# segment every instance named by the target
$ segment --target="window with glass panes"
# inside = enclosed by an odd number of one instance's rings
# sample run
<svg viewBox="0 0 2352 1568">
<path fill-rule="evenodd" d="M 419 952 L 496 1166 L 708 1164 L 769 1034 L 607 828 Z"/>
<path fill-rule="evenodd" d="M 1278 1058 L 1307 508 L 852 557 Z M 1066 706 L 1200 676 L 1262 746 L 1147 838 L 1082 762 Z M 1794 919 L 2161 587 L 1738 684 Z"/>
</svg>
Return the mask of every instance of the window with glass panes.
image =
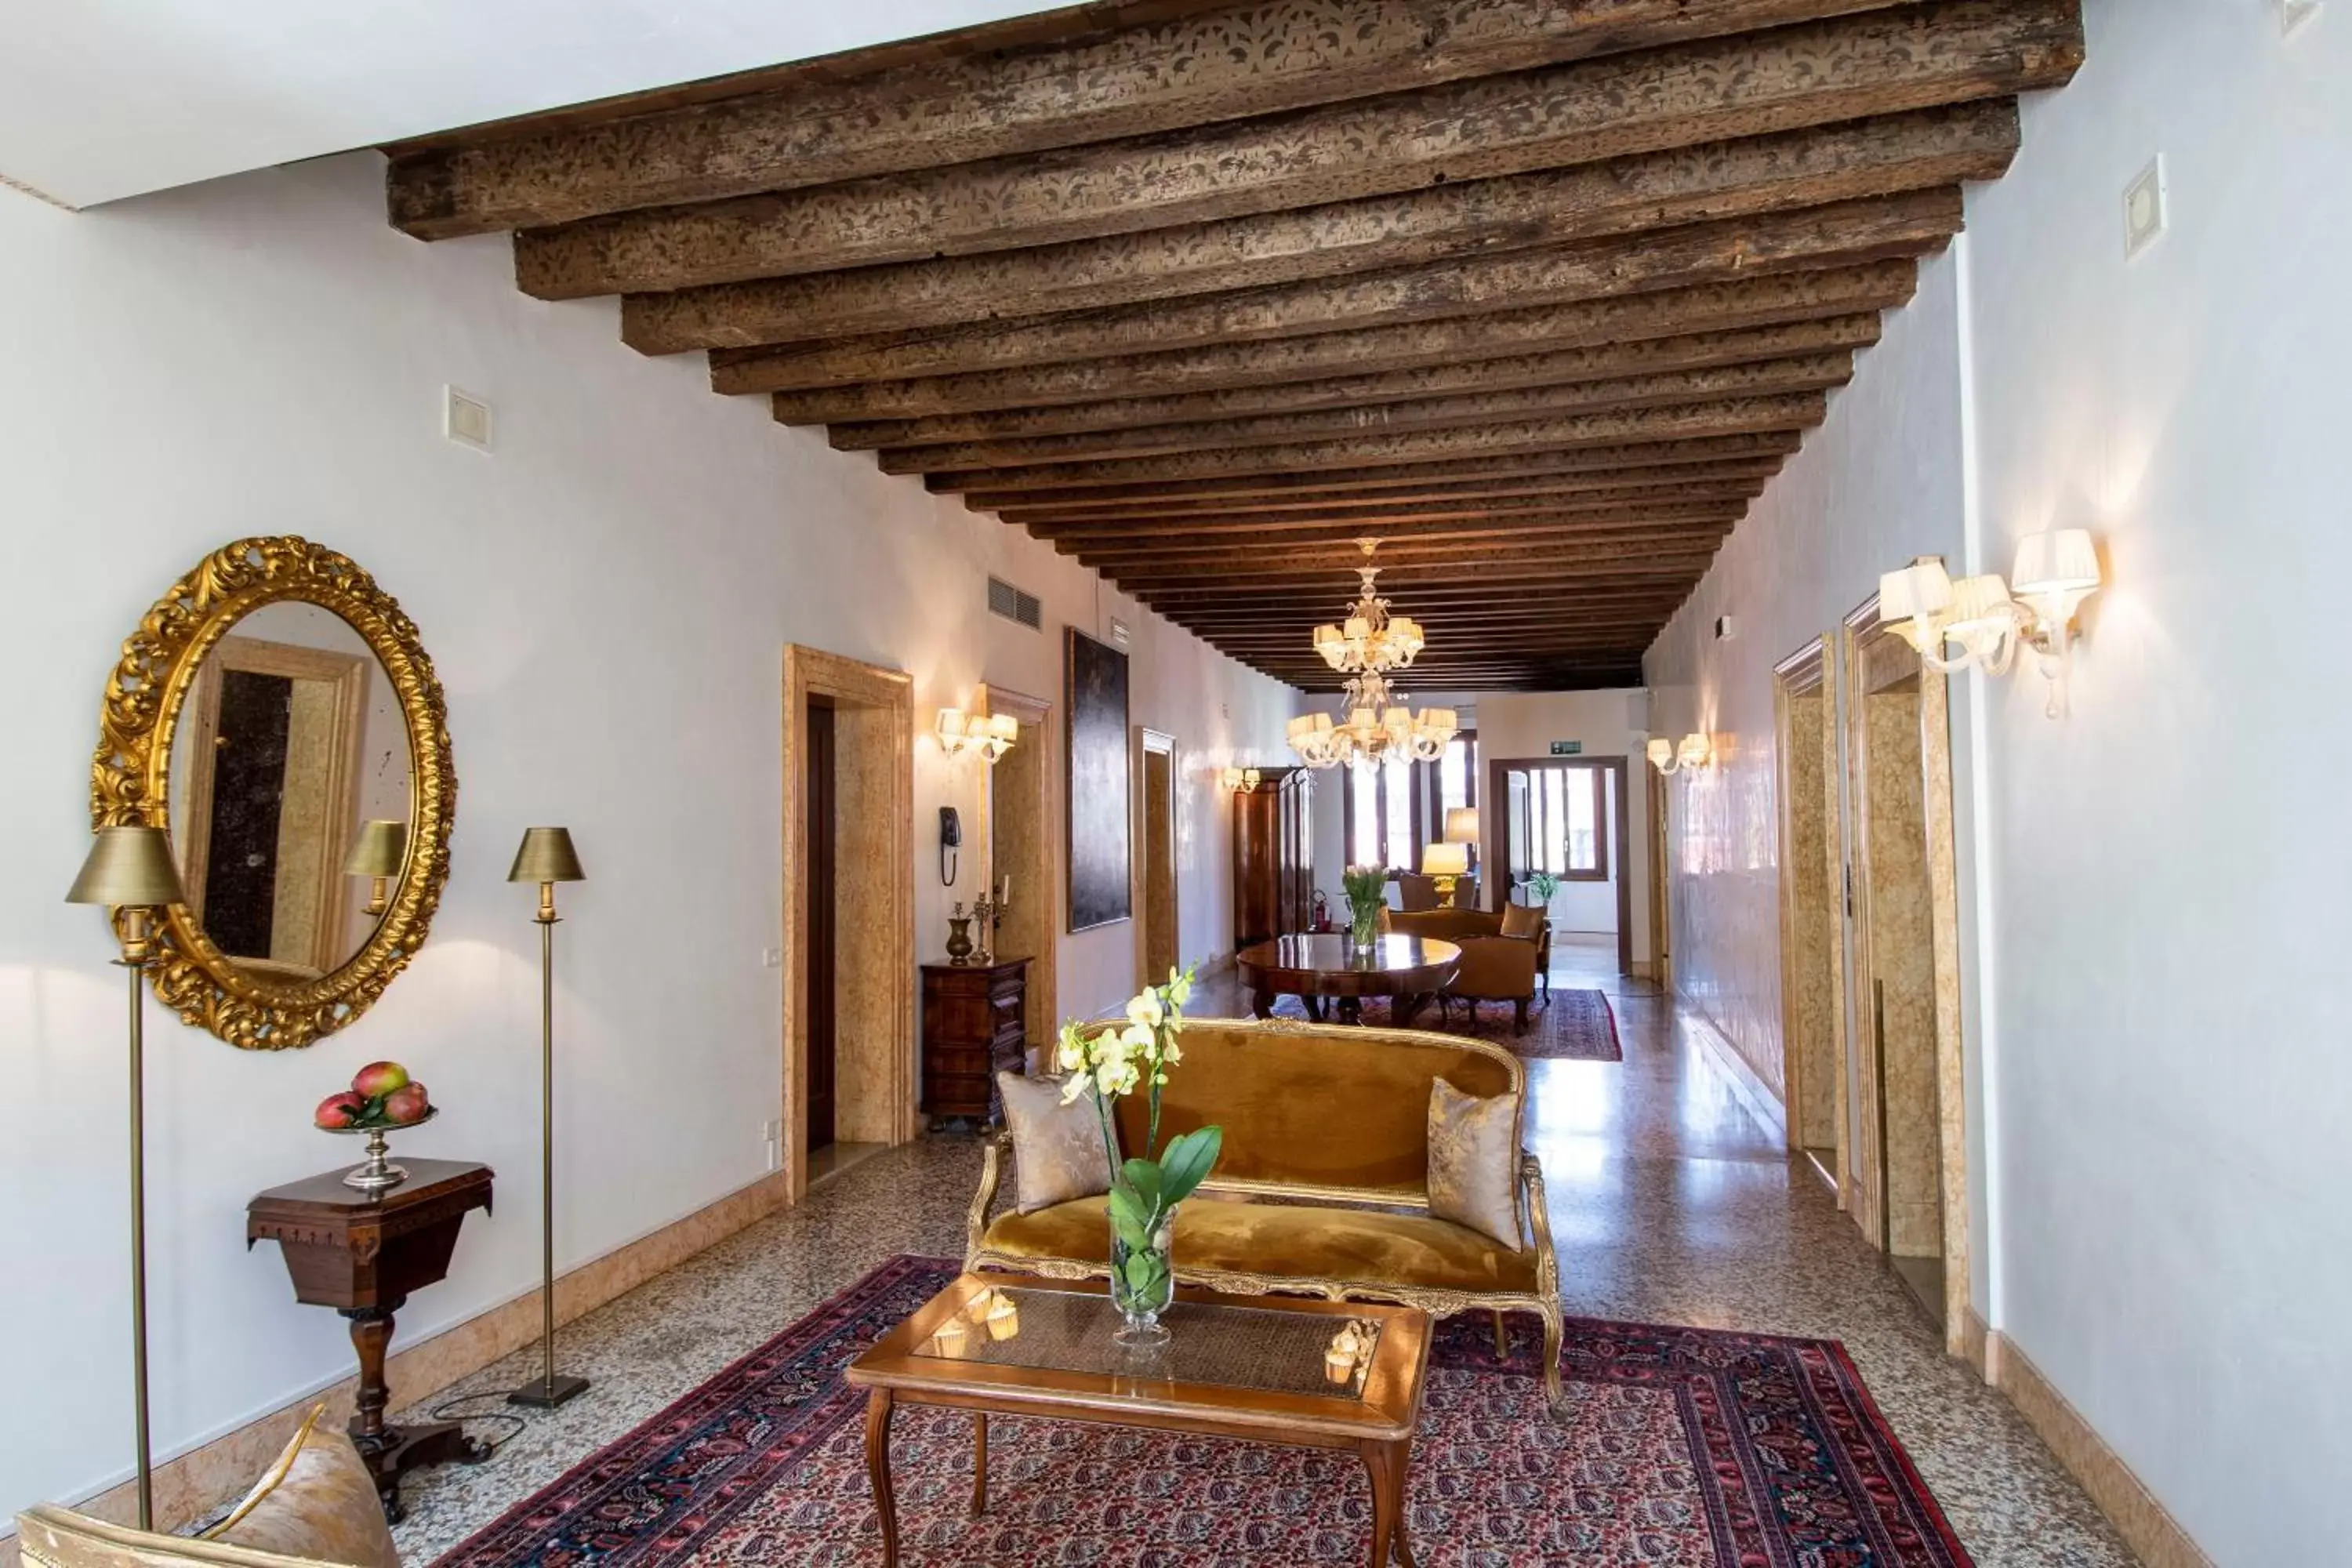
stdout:
<svg viewBox="0 0 2352 1568">
<path fill-rule="evenodd" d="M 1477 755 L 1475 731 L 1457 733 L 1437 761 L 1420 763 L 1391 756 L 1375 767 L 1348 766 L 1343 815 L 1348 858 L 1350 865 L 1379 865 L 1396 871 L 1418 869 L 1423 847 L 1442 837 L 1446 809 L 1476 805 Z"/>
</svg>

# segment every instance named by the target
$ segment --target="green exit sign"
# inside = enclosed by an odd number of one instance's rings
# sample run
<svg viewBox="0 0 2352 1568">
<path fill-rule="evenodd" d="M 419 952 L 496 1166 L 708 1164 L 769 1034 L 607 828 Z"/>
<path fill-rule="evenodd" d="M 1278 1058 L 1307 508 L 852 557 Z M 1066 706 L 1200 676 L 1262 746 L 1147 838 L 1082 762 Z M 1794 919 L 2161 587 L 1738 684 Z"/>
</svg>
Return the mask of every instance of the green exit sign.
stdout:
<svg viewBox="0 0 2352 1568">
<path fill-rule="evenodd" d="M 1582 744 L 1580 741 L 1563 741 L 1556 740 L 1550 742 L 1550 754 L 1556 756 L 1578 755 L 1581 753 Z"/>
</svg>

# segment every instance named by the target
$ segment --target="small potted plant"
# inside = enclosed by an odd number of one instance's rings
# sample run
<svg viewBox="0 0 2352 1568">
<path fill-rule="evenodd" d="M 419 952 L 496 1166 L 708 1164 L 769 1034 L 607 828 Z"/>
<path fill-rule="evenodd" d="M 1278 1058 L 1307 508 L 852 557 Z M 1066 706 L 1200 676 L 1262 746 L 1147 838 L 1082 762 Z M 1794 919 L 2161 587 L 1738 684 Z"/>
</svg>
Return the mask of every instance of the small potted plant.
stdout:
<svg viewBox="0 0 2352 1568">
<path fill-rule="evenodd" d="M 1559 886 L 1559 879 L 1556 874 L 1539 869 L 1527 874 L 1522 885 L 1528 897 L 1530 908 L 1548 909 Z"/>
<path fill-rule="evenodd" d="M 1377 939 L 1379 916 L 1385 900 L 1386 870 L 1381 867 L 1351 865 L 1343 871 L 1343 891 L 1349 908 L 1351 943 L 1359 952 L 1370 951 Z"/>
<path fill-rule="evenodd" d="M 1060 1032 L 1055 1062 L 1068 1077 L 1062 1100 L 1067 1105 L 1093 1088 L 1107 1153 L 1116 1173 L 1108 1196 L 1111 1297 L 1124 1321 L 1113 1337 L 1130 1349 L 1150 1349 L 1167 1343 L 1170 1331 L 1158 1321 L 1173 1299 L 1172 1234 L 1177 1206 L 1207 1178 L 1221 1151 L 1222 1129 L 1213 1124 L 1171 1139 L 1164 1152 L 1159 1149 L 1161 1089 L 1182 1055 L 1177 1038 L 1195 973 L 1191 968 L 1129 1001 L 1125 1022 L 1094 1026 L 1066 1021 Z M 1121 1161 L 1110 1102 L 1144 1087 L 1149 1098 L 1147 1132 L 1141 1156 Z"/>
</svg>

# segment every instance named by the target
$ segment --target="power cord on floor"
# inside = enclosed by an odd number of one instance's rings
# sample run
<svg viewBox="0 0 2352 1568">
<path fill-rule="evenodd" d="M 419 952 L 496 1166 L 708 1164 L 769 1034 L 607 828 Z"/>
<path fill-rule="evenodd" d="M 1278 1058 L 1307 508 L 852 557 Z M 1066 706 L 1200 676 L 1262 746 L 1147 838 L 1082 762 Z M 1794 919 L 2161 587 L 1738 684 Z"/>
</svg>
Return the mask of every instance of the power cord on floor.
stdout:
<svg viewBox="0 0 2352 1568">
<path fill-rule="evenodd" d="M 528 1424 L 527 1419 L 509 1409 L 473 1412 L 466 1411 L 461 1407 L 484 1399 L 506 1400 L 504 1391 L 491 1391 L 454 1398 L 434 1408 L 429 1415 L 433 1421 L 486 1422 L 508 1424 L 496 1438 L 481 1440 L 488 1455 L 493 1455 L 509 1441 L 521 1433 Z"/>
</svg>

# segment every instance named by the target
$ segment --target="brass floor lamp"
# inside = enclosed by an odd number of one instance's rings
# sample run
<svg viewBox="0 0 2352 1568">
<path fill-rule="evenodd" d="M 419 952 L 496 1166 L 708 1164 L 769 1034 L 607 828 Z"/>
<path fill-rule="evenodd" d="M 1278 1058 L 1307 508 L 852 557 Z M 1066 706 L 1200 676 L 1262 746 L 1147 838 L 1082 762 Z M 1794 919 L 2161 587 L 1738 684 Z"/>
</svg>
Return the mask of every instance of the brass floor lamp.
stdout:
<svg viewBox="0 0 2352 1568">
<path fill-rule="evenodd" d="M 560 1405 L 590 1387 L 587 1378 L 557 1373 L 554 1351 L 555 1330 L 553 1244 L 554 1200 L 553 1131 L 552 930 L 561 918 L 555 912 L 554 884 L 585 879 L 567 828 L 559 826 L 527 828 L 509 873 L 509 882 L 540 884 L 540 907 L 534 918 L 541 931 L 542 981 L 542 1373 L 508 1394 L 509 1404 L 546 1408 Z"/>
<path fill-rule="evenodd" d="M 165 907 L 185 901 L 165 833 L 157 827 L 128 826 L 101 828 L 65 901 L 111 907 L 121 910 L 121 964 L 128 976 L 131 1241 L 131 1289 L 138 1524 L 142 1530 L 152 1530 L 152 1484 L 147 1358 L 143 1148 L 143 971 L 152 956 L 155 926 Z"/>
</svg>

